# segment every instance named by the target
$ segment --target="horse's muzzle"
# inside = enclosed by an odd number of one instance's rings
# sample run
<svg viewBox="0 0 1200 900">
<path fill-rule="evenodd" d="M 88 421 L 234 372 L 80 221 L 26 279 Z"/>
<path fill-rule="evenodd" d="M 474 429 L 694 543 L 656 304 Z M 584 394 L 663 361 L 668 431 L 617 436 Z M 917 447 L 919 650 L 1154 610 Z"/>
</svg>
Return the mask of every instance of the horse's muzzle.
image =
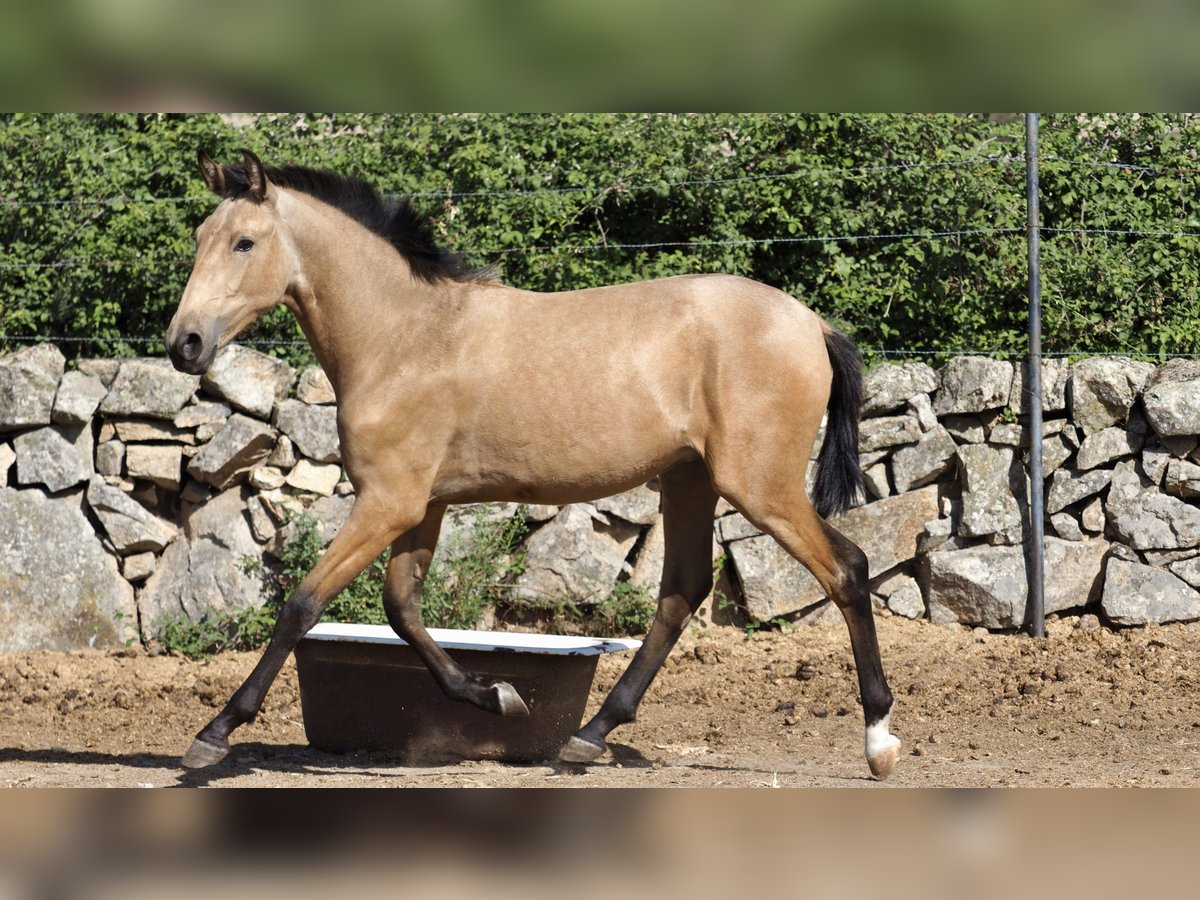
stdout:
<svg viewBox="0 0 1200 900">
<path fill-rule="evenodd" d="M 170 359 L 177 370 L 192 374 L 203 374 L 208 370 L 213 357 L 212 348 L 206 345 L 204 338 L 198 332 L 187 332 L 172 340 L 168 337 L 165 341 Z"/>
</svg>

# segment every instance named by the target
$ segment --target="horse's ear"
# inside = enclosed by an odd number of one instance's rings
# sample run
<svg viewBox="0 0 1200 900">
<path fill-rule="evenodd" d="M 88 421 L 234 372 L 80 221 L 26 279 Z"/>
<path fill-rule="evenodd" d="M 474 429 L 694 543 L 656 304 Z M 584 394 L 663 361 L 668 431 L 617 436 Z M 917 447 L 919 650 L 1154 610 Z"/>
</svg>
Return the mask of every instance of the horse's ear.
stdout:
<svg viewBox="0 0 1200 900">
<path fill-rule="evenodd" d="M 222 167 L 213 161 L 209 154 L 201 147 L 197 154 L 198 167 L 202 177 L 210 191 L 219 196 L 225 196 L 225 179 Z"/>
<path fill-rule="evenodd" d="M 249 150 L 241 149 L 244 160 L 244 171 L 249 190 L 258 201 L 266 200 L 268 191 L 270 185 L 262 164 L 256 155 Z"/>
</svg>

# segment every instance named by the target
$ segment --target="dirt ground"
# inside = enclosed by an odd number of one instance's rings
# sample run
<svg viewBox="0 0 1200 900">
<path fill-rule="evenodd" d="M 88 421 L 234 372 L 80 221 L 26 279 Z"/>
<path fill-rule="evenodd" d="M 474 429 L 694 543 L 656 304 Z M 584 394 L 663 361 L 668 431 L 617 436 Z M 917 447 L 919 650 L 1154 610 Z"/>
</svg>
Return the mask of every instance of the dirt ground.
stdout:
<svg viewBox="0 0 1200 900">
<path fill-rule="evenodd" d="M 236 732 L 234 750 L 222 764 L 194 774 L 178 768 L 179 756 L 254 665 L 257 654 L 230 653 L 202 662 L 132 650 L 0 654 L 0 784 L 7 787 L 334 786 L 666 787 L 876 787 L 863 760 L 861 714 L 846 629 L 837 621 L 749 635 L 733 627 L 696 627 L 685 634 L 642 704 L 639 721 L 615 730 L 610 753 L 591 766 L 515 765 L 476 761 L 408 767 L 386 752 L 330 754 L 306 746 L 295 668 L 289 663 L 272 689 L 259 719 Z M 886 786 L 1198 786 L 1200 776 L 1200 629 L 1176 625 L 1111 632 L 1088 617 L 1050 620 L 1045 642 L 885 616 L 878 619 L 884 665 L 896 698 L 892 727 L 904 743 L 904 755 Z M 602 657 L 589 702 L 589 716 L 627 663 L 627 654 Z"/>
</svg>

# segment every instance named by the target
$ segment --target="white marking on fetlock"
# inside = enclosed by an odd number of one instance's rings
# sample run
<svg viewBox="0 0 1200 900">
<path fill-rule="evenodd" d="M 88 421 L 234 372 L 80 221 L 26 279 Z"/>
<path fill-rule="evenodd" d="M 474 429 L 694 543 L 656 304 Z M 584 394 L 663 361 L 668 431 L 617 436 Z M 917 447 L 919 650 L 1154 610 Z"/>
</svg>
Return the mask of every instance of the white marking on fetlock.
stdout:
<svg viewBox="0 0 1200 900">
<path fill-rule="evenodd" d="M 881 779 L 886 778 L 894 768 L 900 756 L 901 742 L 897 737 L 890 733 L 890 713 L 871 725 L 867 726 L 865 734 L 865 749 L 867 761 L 873 775 Z"/>
</svg>

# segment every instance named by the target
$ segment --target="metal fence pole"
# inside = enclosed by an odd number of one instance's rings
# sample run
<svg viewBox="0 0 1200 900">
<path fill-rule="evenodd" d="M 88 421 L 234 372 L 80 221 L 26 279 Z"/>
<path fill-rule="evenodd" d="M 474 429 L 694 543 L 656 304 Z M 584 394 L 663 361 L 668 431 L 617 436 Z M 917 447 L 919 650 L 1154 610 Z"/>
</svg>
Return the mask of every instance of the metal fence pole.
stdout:
<svg viewBox="0 0 1200 900">
<path fill-rule="evenodd" d="M 1029 349 L 1025 382 L 1025 398 L 1019 399 L 1028 403 L 1029 415 L 1030 453 L 1028 467 L 1030 496 L 1029 511 L 1028 593 L 1025 620 L 1033 637 L 1045 637 L 1044 588 L 1044 491 L 1042 447 L 1041 329 L 1040 290 L 1040 233 L 1038 143 L 1038 114 L 1026 112 L 1027 227 L 1029 280 L 1028 285 Z"/>
</svg>

